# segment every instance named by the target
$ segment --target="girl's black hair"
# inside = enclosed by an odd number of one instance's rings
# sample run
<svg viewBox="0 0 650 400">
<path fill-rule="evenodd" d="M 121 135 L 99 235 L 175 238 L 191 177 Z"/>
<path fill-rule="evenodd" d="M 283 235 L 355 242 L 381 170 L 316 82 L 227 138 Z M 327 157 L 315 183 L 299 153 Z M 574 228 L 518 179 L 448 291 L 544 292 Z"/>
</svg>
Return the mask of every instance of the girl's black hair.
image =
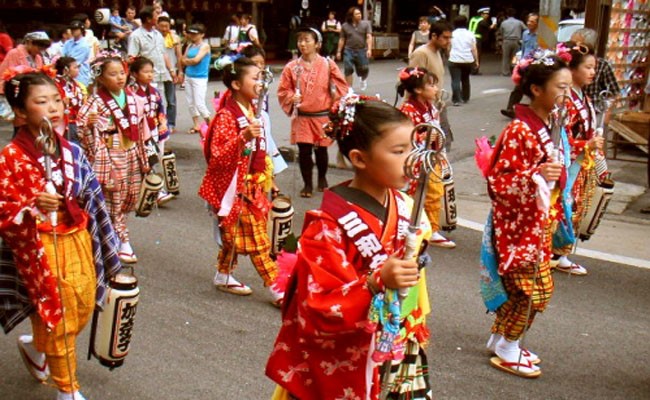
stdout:
<svg viewBox="0 0 650 400">
<path fill-rule="evenodd" d="M 244 58 L 245 57 L 249 59 L 251 59 L 256 56 L 261 56 L 266 59 L 266 54 L 264 50 L 260 47 L 255 45 L 249 45 L 244 48 L 241 52 Z"/>
<path fill-rule="evenodd" d="M 21 109 L 25 109 L 25 102 L 29 93 L 31 86 L 40 85 L 51 85 L 56 88 L 55 82 L 46 74 L 39 72 L 31 72 L 18 75 L 5 82 L 5 93 L 7 101 L 12 108 Z"/>
<path fill-rule="evenodd" d="M 246 70 L 251 67 L 258 67 L 253 61 L 246 57 L 241 57 L 235 61 L 232 65 L 225 67 L 223 71 L 223 82 L 229 89 L 233 90 L 232 85 L 233 81 L 241 81 L 242 77 L 243 77 Z"/>
<path fill-rule="evenodd" d="M 55 68 L 57 72 L 57 75 L 63 75 L 67 72 L 66 68 L 67 69 L 77 60 L 72 57 L 64 56 L 58 58 L 55 64 Z"/>
<path fill-rule="evenodd" d="M 584 44 L 578 44 L 574 42 L 566 42 L 565 46 L 570 49 L 569 52 L 571 55 L 571 60 L 568 65 L 570 69 L 574 70 L 578 68 L 578 66 L 582 64 L 587 57 L 591 56 L 595 56 L 594 49 Z"/>
<path fill-rule="evenodd" d="M 145 57 L 136 57 L 131 63 L 129 67 L 129 71 L 131 74 L 135 74 L 139 72 L 144 66 L 149 65 L 153 67 L 154 67 L 153 61 Z"/>
<path fill-rule="evenodd" d="M 123 59 L 116 55 L 111 55 L 107 56 L 101 56 L 97 57 L 91 65 L 91 72 L 95 75 L 91 84 L 88 89 L 90 94 L 96 86 L 98 88 L 103 86 L 99 82 L 99 78 L 103 75 L 108 65 L 112 63 L 116 63 L 120 64 L 124 68 L 126 68 Z"/>
<path fill-rule="evenodd" d="M 520 86 L 523 93 L 527 96 L 532 99 L 534 98 L 531 88 L 532 85 L 543 87 L 552 77 L 556 72 L 567 67 L 567 63 L 555 55 L 551 55 L 544 57 L 553 63 L 549 65 L 543 62 L 531 63 L 521 74 L 521 79 Z"/>
<path fill-rule="evenodd" d="M 404 97 L 405 93 L 409 93 L 410 95 L 414 95 L 417 88 L 422 88 L 431 81 L 435 84 L 439 81 L 437 76 L 433 73 L 424 68 L 416 67 L 409 67 L 402 70 L 409 74 L 408 79 L 401 79 L 397 87 L 397 93 L 399 97 Z M 417 70 L 423 73 L 412 73 Z M 397 103 L 397 97 L 395 103 Z"/>
<path fill-rule="evenodd" d="M 374 100 L 368 100 L 359 103 L 355 107 L 355 115 L 352 127 L 348 133 L 344 135 L 336 135 L 339 148 L 342 154 L 349 159 L 349 154 L 351 150 L 356 149 L 364 151 L 368 151 L 373 143 L 381 137 L 388 125 L 403 124 L 411 124 L 412 122 L 406 115 L 396 108 L 382 101 Z M 335 113 L 330 113 L 330 118 L 334 125 L 334 129 L 339 129 L 345 117 Z"/>
<path fill-rule="evenodd" d="M 296 32 L 296 38 L 300 37 L 299 36 L 299 35 L 306 34 L 312 37 L 314 41 L 317 45 L 322 43 L 322 36 L 319 31 L 315 28 L 311 28 L 307 26 L 303 26 L 298 28 Z"/>
</svg>

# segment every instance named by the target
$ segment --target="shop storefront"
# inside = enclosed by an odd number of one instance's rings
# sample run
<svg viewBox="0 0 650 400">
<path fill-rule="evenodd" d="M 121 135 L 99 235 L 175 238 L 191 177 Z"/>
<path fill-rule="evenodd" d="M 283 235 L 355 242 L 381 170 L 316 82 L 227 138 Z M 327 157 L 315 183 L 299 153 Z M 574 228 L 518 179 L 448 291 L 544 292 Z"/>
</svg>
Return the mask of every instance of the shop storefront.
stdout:
<svg viewBox="0 0 650 400">
<path fill-rule="evenodd" d="M 594 0 L 588 2 L 585 25 L 599 32 L 599 54 L 607 59 L 611 64 L 621 91 L 613 110 L 614 114 L 609 126 L 610 157 L 619 158 L 619 146 L 636 147 L 647 157 L 649 151 L 650 121 L 650 97 L 648 93 L 648 77 L 650 70 L 650 0 Z M 635 161 L 648 162 L 642 158 L 637 157 Z"/>
</svg>

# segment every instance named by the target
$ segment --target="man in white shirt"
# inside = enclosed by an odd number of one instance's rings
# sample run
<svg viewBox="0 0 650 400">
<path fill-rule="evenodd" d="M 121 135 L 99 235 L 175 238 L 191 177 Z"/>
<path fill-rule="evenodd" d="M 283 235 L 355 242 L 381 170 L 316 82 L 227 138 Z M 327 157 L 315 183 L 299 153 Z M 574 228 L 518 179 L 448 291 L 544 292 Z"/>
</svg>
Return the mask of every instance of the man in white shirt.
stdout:
<svg viewBox="0 0 650 400">
<path fill-rule="evenodd" d="M 231 51 L 235 51 L 237 49 L 238 45 L 240 26 L 240 19 L 238 14 L 233 14 L 230 19 L 230 24 L 226 28 L 223 38 L 225 44 Z"/>
<path fill-rule="evenodd" d="M 452 80 L 452 102 L 454 106 L 458 106 L 462 103 L 468 103 L 470 96 L 470 75 L 473 68 L 479 69 L 479 65 L 477 47 L 475 35 L 467 29 L 468 25 L 467 17 L 460 15 L 454 19 L 453 24 L 455 29 L 452 33 L 451 48 L 448 64 Z"/>
<path fill-rule="evenodd" d="M 154 65 L 154 75 L 153 84 L 158 89 L 166 104 L 166 110 L 168 115 L 175 115 L 176 111 L 176 102 L 175 89 L 173 87 L 177 72 L 167 56 L 164 38 L 160 32 L 155 28 L 155 23 L 158 18 L 158 14 L 154 12 L 154 8 L 150 6 L 146 6 L 140 11 L 139 16 L 143 25 L 134 31 L 129 37 L 128 52 L 128 56 L 133 57 L 141 56 L 150 59 Z"/>
</svg>

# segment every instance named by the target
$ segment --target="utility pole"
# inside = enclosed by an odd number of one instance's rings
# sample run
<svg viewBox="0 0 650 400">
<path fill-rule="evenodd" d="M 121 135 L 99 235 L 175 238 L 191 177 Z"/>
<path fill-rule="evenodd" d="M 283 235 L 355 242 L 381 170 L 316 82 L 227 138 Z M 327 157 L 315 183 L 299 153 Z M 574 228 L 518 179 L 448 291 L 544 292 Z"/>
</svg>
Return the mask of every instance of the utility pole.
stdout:
<svg viewBox="0 0 650 400">
<path fill-rule="evenodd" d="M 537 30 L 538 38 L 538 43 L 541 48 L 554 49 L 556 45 L 558 25 L 561 15 L 561 0 L 540 0 L 540 15 L 538 31 Z"/>
<path fill-rule="evenodd" d="M 396 12 L 395 5 L 395 0 L 388 0 L 387 7 L 387 33 L 391 33 L 395 32 L 395 16 Z"/>
</svg>

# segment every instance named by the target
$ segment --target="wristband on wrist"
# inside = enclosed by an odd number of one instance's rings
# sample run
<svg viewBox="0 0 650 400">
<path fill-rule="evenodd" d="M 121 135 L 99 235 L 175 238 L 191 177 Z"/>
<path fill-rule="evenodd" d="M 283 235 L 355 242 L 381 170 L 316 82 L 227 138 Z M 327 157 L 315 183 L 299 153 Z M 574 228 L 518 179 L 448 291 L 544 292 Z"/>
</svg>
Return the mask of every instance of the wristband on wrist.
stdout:
<svg viewBox="0 0 650 400">
<path fill-rule="evenodd" d="M 367 276 L 367 285 L 369 290 L 374 294 L 385 291 L 385 287 L 381 278 L 381 269 L 378 268 L 373 271 L 369 272 Z"/>
</svg>

